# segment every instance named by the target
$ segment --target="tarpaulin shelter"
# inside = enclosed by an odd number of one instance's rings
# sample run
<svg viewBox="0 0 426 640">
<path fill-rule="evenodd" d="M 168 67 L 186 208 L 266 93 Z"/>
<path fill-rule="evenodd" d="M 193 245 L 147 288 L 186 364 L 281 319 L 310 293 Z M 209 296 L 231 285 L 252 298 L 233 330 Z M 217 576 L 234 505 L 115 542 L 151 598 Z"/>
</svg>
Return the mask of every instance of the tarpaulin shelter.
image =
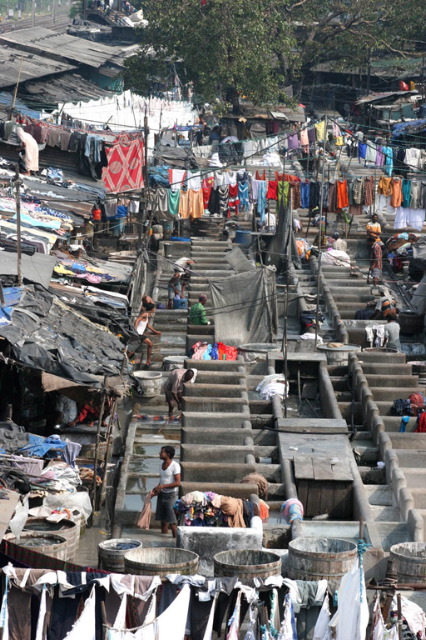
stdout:
<svg viewBox="0 0 426 640">
<path fill-rule="evenodd" d="M 39 287 L 26 287 L 19 302 L 12 307 L 10 322 L 0 326 L 0 336 L 10 344 L 6 355 L 22 366 L 46 372 L 77 383 L 97 387 L 102 386 L 102 376 L 120 376 L 123 359 L 123 345 L 112 333 L 99 327 L 71 309 L 55 296 Z"/>
<path fill-rule="evenodd" d="M 249 271 L 235 275 L 218 282 L 210 282 L 215 328 L 215 339 L 231 346 L 237 346 L 244 343 L 267 342 L 273 342 L 277 331 L 277 309 L 276 272 L 266 267 L 253 271 Z"/>
</svg>

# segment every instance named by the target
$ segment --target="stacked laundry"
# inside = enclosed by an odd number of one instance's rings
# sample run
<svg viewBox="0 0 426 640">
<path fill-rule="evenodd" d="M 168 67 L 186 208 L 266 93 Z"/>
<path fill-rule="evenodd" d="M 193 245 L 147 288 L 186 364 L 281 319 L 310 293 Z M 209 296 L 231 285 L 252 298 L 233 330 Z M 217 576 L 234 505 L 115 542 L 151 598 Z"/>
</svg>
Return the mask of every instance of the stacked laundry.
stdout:
<svg viewBox="0 0 426 640">
<path fill-rule="evenodd" d="M 181 497 L 175 504 L 174 508 L 183 525 L 202 527 L 210 526 L 219 527 L 241 527 L 243 528 L 250 527 L 250 522 L 254 515 L 254 504 L 250 501 L 220 495 L 213 492 L 205 492 L 195 491 Z"/>
</svg>

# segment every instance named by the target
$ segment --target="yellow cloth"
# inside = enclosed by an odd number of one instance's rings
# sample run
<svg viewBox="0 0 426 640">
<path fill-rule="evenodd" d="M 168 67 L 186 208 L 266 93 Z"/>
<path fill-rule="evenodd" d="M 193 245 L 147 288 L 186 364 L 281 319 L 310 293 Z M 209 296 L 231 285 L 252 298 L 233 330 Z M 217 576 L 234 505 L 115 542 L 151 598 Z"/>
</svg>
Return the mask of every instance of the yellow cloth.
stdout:
<svg viewBox="0 0 426 640">
<path fill-rule="evenodd" d="M 74 272 L 67 269 L 62 265 L 59 265 L 54 267 L 54 271 L 59 274 L 62 275 L 70 275 L 74 276 L 75 274 Z"/>
<path fill-rule="evenodd" d="M 325 140 L 326 131 L 325 128 L 325 121 L 315 124 L 316 136 L 316 140 L 321 142 Z"/>
</svg>

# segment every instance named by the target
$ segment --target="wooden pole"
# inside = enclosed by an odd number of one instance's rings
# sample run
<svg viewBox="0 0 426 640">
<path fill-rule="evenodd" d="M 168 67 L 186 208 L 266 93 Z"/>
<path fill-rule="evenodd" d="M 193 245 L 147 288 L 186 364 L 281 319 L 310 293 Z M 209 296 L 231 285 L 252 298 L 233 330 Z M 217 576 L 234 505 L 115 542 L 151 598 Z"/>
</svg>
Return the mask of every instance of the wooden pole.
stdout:
<svg viewBox="0 0 426 640">
<path fill-rule="evenodd" d="M 15 164 L 15 178 L 14 182 L 15 186 L 16 215 L 17 239 L 17 272 L 18 286 L 21 287 L 23 283 L 22 272 L 22 258 L 21 235 L 21 218 L 20 195 L 20 187 L 22 183 L 19 173 L 19 164 Z"/>
<path fill-rule="evenodd" d="M 398 628 L 398 638 L 399 640 L 403 640 L 402 623 L 402 616 L 401 599 L 401 595 L 399 592 L 397 595 L 397 602 Z"/>
<path fill-rule="evenodd" d="M 315 334 L 315 349 L 317 348 L 318 338 L 318 333 L 320 298 L 320 284 L 321 268 L 322 246 L 323 231 L 322 230 L 322 220 L 324 197 L 325 162 L 325 145 L 327 133 L 328 116 L 326 111 L 325 117 L 324 128 L 323 153 L 323 159 L 321 185 L 320 205 L 319 228 L 319 252 L 318 261 L 317 284 L 317 296 L 316 311 Z"/>
<path fill-rule="evenodd" d="M 100 410 L 97 427 L 96 442 L 95 448 L 94 463 L 94 472 L 92 490 L 92 501 L 93 511 L 96 511 L 97 493 L 96 473 L 99 455 L 100 440 L 100 436 L 103 416 L 107 393 L 106 389 L 107 377 L 105 374 L 103 384 L 102 397 Z"/>
</svg>

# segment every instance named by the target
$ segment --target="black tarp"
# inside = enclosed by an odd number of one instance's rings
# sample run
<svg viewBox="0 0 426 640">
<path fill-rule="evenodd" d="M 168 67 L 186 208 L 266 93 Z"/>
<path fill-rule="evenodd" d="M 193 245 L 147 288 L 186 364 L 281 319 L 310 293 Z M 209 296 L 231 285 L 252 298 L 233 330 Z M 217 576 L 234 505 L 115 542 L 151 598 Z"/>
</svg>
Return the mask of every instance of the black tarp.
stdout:
<svg viewBox="0 0 426 640">
<path fill-rule="evenodd" d="M 294 234 L 292 226 L 292 214 L 290 206 L 286 206 L 281 202 L 278 212 L 277 229 L 275 236 L 271 240 L 268 250 L 270 256 L 271 264 L 274 265 L 279 273 L 286 273 L 288 269 L 288 262 L 292 262 L 295 268 L 301 269 L 301 261 L 297 251 Z"/>
<path fill-rule="evenodd" d="M 277 309 L 276 272 L 266 267 L 254 271 L 250 271 L 226 278 L 217 283 L 210 282 L 215 328 L 215 339 L 231 346 L 238 346 L 245 343 L 270 343 L 274 341 L 277 330 Z"/>
<path fill-rule="evenodd" d="M 81 384 L 99 385 L 99 380 L 94 376 L 119 376 L 123 358 L 123 345 L 115 336 L 97 326 L 81 315 L 77 314 L 57 298 L 48 292 L 36 287 L 28 287 L 19 304 L 13 308 L 11 324 L 0 326 L 0 335 L 10 343 L 12 351 L 11 357 L 23 365 L 62 377 Z"/>
<path fill-rule="evenodd" d="M 22 274 L 23 278 L 28 281 L 40 284 L 46 288 L 48 288 L 51 280 L 53 269 L 56 263 L 56 258 L 51 256 L 35 252 L 32 256 L 23 254 L 21 262 Z M 17 276 L 17 254 L 12 252 L 6 252 L 2 251 L 0 254 L 0 275 L 6 276 L 9 275 Z"/>
</svg>

